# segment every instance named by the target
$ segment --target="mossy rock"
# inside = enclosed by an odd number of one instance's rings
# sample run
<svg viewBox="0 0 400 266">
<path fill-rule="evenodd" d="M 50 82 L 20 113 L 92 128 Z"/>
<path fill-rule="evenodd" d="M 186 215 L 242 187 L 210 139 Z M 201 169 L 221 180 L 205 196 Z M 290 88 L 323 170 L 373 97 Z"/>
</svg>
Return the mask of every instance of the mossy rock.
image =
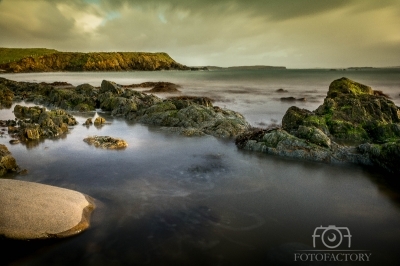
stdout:
<svg viewBox="0 0 400 266">
<path fill-rule="evenodd" d="M 306 126 L 299 126 L 296 136 L 298 137 L 306 140 L 317 145 L 327 147 L 329 148 L 331 145 L 331 141 L 329 137 L 324 134 L 321 130 L 313 126 L 308 127 Z"/>
<path fill-rule="evenodd" d="M 286 112 L 282 120 L 282 128 L 287 131 L 290 132 L 293 130 L 297 130 L 298 127 L 303 124 L 304 120 L 309 116 L 313 115 L 313 113 L 305 109 L 301 109 L 295 106 L 291 106 Z"/>
<path fill-rule="evenodd" d="M 372 88 L 368 86 L 355 82 L 347 78 L 343 77 L 343 78 L 336 80 L 331 83 L 329 87 L 328 96 L 326 97 L 333 98 L 344 95 L 358 96 L 361 95 L 374 95 L 374 92 Z"/>
</svg>

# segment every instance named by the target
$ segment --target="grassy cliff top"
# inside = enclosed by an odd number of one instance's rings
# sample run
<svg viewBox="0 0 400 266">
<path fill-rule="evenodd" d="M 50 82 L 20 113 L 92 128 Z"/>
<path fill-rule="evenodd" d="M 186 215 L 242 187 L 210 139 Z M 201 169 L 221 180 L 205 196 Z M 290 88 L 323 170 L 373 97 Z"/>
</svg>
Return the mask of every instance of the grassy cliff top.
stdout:
<svg viewBox="0 0 400 266">
<path fill-rule="evenodd" d="M 0 64 L 7 63 L 15 61 L 18 61 L 23 58 L 28 57 L 36 57 L 45 55 L 50 54 L 57 53 L 58 51 L 53 49 L 39 48 L 1 48 L 0 46 Z"/>
</svg>

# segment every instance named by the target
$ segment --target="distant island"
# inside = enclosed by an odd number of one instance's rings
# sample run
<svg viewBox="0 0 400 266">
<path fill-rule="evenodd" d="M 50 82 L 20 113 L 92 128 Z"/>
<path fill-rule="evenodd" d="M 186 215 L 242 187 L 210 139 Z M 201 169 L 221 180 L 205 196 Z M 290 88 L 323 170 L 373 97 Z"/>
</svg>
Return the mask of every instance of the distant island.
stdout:
<svg viewBox="0 0 400 266">
<path fill-rule="evenodd" d="M 56 50 L 41 48 L 31 48 L 27 49 L 17 48 L 0 48 L 0 72 L 13 73 L 42 72 L 75 71 L 126 71 L 141 70 L 145 71 L 168 70 L 207 70 L 207 68 L 188 67 L 175 61 L 166 53 L 128 52 L 93 52 L 89 53 L 73 52 L 61 52 Z"/>
<path fill-rule="evenodd" d="M 226 67 L 210 66 L 206 66 L 207 69 L 212 70 L 226 69 L 229 70 L 258 70 L 269 69 L 286 70 L 286 67 L 282 66 L 274 66 L 258 65 L 255 65 L 251 66 L 236 66 Z"/>
</svg>

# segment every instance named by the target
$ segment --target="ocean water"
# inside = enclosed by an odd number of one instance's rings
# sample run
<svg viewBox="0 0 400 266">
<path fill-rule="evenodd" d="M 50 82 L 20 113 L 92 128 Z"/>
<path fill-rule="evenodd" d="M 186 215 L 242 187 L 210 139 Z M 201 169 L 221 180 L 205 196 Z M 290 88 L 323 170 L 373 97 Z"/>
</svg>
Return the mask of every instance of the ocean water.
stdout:
<svg viewBox="0 0 400 266">
<path fill-rule="evenodd" d="M 134 123 L 99 112 L 73 113 L 80 124 L 72 128 L 69 133 L 60 138 L 43 140 L 25 145 L 10 145 L 8 136 L 0 137 L 0 143 L 7 146 L 21 167 L 28 169 L 28 174 L 6 177 L 36 182 L 77 190 L 95 198 L 97 207 L 92 215 L 91 227 L 81 234 L 71 238 L 45 241 L 13 241 L 0 239 L 2 250 L 0 265 L 246 265 L 315 265 L 354 265 L 352 261 L 333 263 L 295 261 L 295 254 L 307 250 L 327 249 L 318 237 L 315 249 L 312 236 L 315 230 L 329 230 L 328 226 L 335 225 L 342 234 L 340 249 L 345 253 L 371 253 L 370 262 L 357 262 L 356 265 L 398 265 L 400 261 L 398 250 L 400 242 L 400 187 L 394 178 L 374 170 L 352 165 L 329 165 L 321 163 L 304 162 L 238 150 L 232 141 L 213 137 L 183 137 L 158 128 Z M 400 106 L 400 70 L 385 70 L 341 71 L 313 70 L 266 70 L 190 72 L 171 71 L 155 72 L 57 73 L 0 75 L 12 80 L 42 82 L 66 81 L 76 85 L 87 83 L 98 86 L 104 78 L 124 85 L 149 81 L 166 81 L 178 84 L 183 95 L 207 96 L 214 99 L 216 105 L 241 112 L 253 126 L 263 127 L 272 124 L 279 124 L 287 108 L 293 105 L 313 110 L 321 104 L 332 81 L 344 76 L 383 91 Z M 82 139 L 90 135 L 108 135 L 125 139 L 129 145 L 125 150 L 114 151 L 97 149 L 84 143 Z M 82 126 L 87 117 L 104 116 L 110 123 L 99 128 Z M 12 108 L 0 110 L 0 119 L 13 119 Z M 290 103 L 280 101 L 281 96 L 307 99 Z M 345 236 L 345 227 L 351 232 L 351 240 Z M 333 248 L 330 253 L 343 252 Z M 281 88 L 288 93 L 275 92 Z"/>
</svg>

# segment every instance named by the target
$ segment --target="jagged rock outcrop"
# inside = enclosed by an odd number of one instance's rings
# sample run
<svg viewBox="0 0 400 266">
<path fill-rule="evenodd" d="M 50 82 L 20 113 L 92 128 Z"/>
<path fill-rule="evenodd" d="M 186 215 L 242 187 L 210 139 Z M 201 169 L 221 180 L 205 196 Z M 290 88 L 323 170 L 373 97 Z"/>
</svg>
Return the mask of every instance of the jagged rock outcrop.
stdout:
<svg viewBox="0 0 400 266">
<path fill-rule="evenodd" d="M 75 118 L 61 109 L 46 111 L 46 109 L 37 106 L 33 107 L 25 107 L 17 104 L 14 108 L 14 113 L 18 121 L 11 120 L 7 121 L 8 127 L 8 132 L 17 135 L 22 141 L 29 140 L 35 140 L 44 137 L 56 137 L 67 132 L 68 132 L 68 126 L 72 126 L 77 124 Z"/>
<path fill-rule="evenodd" d="M 167 53 L 153 53 L 131 52 L 120 52 L 106 53 L 102 52 L 92 53 L 62 52 L 57 52 L 36 57 L 26 57 L 16 62 L 12 62 L 0 65 L 0 68 L 8 72 L 16 73 L 27 72 L 43 72 L 66 71 L 118 71 L 141 70 L 151 71 L 158 70 L 190 70 L 190 68 L 176 62 Z"/>
<path fill-rule="evenodd" d="M 258 130 L 241 135 L 237 138 L 236 143 L 240 148 L 291 157 L 328 162 L 349 162 L 367 165 L 374 165 L 394 173 L 400 173 L 400 166 L 396 165 L 400 158 L 400 109 L 381 92 L 375 91 L 369 87 L 345 78 L 341 78 L 332 82 L 323 104 L 313 112 L 293 106 L 288 109 L 282 120 L 282 129 L 276 129 L 268 131 Z M 345 141 L 346 145 L 338 145 Z"/>
<path fill-rule="evenodd" d="M 0 177 L 4 175 L 9 172 L 15 172 L 18 170 L 18 166 L 15 159 L 12 155 L 11 153 L 5 145 L 1 144 L 0 145 Z"/>
</svg>

